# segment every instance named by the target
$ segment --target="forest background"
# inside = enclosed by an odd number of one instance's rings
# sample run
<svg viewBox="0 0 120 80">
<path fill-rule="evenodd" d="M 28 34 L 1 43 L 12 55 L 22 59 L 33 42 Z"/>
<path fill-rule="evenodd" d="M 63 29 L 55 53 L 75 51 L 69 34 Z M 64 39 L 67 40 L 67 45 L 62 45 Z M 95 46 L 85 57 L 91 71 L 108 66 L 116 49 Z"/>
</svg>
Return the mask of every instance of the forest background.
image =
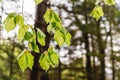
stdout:
<svg viewBox="0 0 120 80">
<path fill-rule="evenodd" d="M 71 44 L 69 47 L 65 45 L 64 46 L 60 48 L 57 44 L 52 38 L 49 44 L 55 46 L 56 50 L 59 52 L 60 58 L 59 64 L 58 66 L 54 68 L 50 68 L 47 72 L 43 70 L 39 70 L 38 69 L 39 73 L 35 73 L 35 75 L 32 75 L 34 69 L 32 70 L 28 69 L 23 72 L 21 71 L 19 66 L 18 65 L 17 57 L 25 47 L 26 43 L 27 42 L 21 43 L 19 42 L 16 37 L 17 35 L 18 27 L 8 33 L 7 32 L 4 28 L 2 23 L 10 12 L 22 13 L 24 15 L 25 21 L 27 24 L 34 25 L 35 17 L 36 5 L 34 1 L 32 0 L 27 1 L 27 0 L 3 0 L 0 4 L 0 80 L 34 80 L 36 74 L 42 74 L 38 76 L 37 76 L 36 80 L 120 80 L 120 37 L 120 1 L 118 0 L 115 1 L 115 5 L 111 5 L 111 6 L 106 5 L 102 2 L 101 4 L 104 12 L 104 16 L 99 19 L 98 21 L 90 16 L 91 11 L 92 11 L 95 6 L 95 0 L 52 0 L 48 3 L 51 8 L 57 13 L 58 13 L 61 19 L 62 19 L 62 23 L 66 29 L 70 32 L 72 36 L 71 40 Z M 24 1 L 24 5 L 23 2 Z"/>
</svg>

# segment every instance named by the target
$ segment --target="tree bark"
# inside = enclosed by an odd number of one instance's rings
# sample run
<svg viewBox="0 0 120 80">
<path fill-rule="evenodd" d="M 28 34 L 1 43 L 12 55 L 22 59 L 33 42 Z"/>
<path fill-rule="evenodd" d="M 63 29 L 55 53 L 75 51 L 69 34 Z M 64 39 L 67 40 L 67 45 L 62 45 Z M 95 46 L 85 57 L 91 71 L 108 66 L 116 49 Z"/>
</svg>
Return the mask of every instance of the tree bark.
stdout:
<svg viewBox="0 0 120 80">
<path fill-rule="evenodd" d="M 92 77 L 92 72 L 91 69 L 92 71 L 91 66 L 91 58 L 89 54 L 87 53 L 90 53 L 89 46 L 88 33 L 84 32 L 83 31 L 83 36 L 85 44 L 86 54 L 86 70 L 87 80 L 93 80 Z"/>
<path fill-rule="evenodd" d="M 96 56 L 94 54 L 93 59 L 93 66 L 92 71 L 93 69 L 92 73 L 93 71 L 93 80 L 97 80 L 96 75 L 96 65 L 95 58 Z M 93 53 L 97 52 L 95 51 L 94 38 L 92 34 L 91 35 L 91 43 L 92 49 L 92 53 Z"/>
<path fill-rule="evenodd" d="M 61 80 L 61 63 L 59 59 L 59 61 L 58 72 L 58 80 Z"/>
<path fill-rule="evenodd" d="M 38 28 L 42 30 L 46 35 L 46 45 L 44 47 L 42 46 L 37 42 L 38 48 L 39 46 L 40 53 L 39 54 L 34 52 L 33 51 L 34 59 L 34 63 L 30 76 L 30 80 L 49 80 L 49 78 L 47 72 L 43 71 L 40 67 L 39 63 L 39 59 L 41 54 L 48 49 L 50 41 L 50 36 L 47 31 L 47 25 L 43 17 L 46 11 L 47 7 L 47 1 L 49 0 L 44 0 L 43 2 L 37 5 L 36 10 L 35 24 L 34 27 L 35 25 L 34 29 L 36 30 L 36 28 Z"/>
<path fill-rule="evenodd" d="M 101 33 L 100 24 L 99 25 L 100 21 L 101 20 L 97 21 L 97 39 L 99 48 L 100 58 L 100 72 L 101 70 L 100 76 L 100 80 L 105 80 L 105 58 L 104 60 L 105 56 L 105 45 L 107 45 L 103 43 L 102 37 L 100 31 Z"/>
<path fill-rule="evenodd" d="M 89 47 L 90 47 L 89 43 L 89 39 L 88 32 L 87 31 L 83 31 L 83 37 L 85 45 L 86 53 L 86 70 L 87 80 L 93 80 L 92 74 L 91 61 L 91 56 L 89 55 L 90 51 Z M 84 5 L 85 10 L 86 8 L 84 16 L 85 18 L 86 25 L 82 27 L 89 27 L 88 24 L 88 18 L 87 13 L 88 13 L 87 9 L 87 5 L 85 4 L 87 4 L 87 0 L 85 0 L 83 5 Z"/>
<path fill-rule="evenodd" d="M 113 49 L 113 41 L 112 30 L 112 26 L 110 24 L 110 39 L 111 37 L 110 42 L 111 50 L 111 54 L 112 66 L 112 72 L 113 70 L 112 75 L 112 80 L 115 80 L 115 62 Z"/>
</svg>

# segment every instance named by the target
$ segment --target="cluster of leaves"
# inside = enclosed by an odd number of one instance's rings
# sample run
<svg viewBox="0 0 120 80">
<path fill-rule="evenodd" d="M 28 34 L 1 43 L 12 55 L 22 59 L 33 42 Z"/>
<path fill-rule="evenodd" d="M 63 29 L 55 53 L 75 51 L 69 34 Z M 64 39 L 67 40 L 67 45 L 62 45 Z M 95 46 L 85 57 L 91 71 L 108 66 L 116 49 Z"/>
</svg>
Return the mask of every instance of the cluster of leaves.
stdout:
<svg viewBox="0 0 120 80">
<path fill-rule="evenodd" d="M 43 53 L 42 54 L 39 60 L 40 65 L 42 68 L 42 69 L 47 71 L 50 67 L 50 66 L 55 67 L 57 64 L 58 66 L 59 60 L 59 55 L 58 54 L 53 47 L 50 47 L 48 50 Z M 30 68 L 31 70 L 34 63 L 34 58 L 30 52 L 31 51 L 29 51 L 26 49 L 24 49 L 18 57 L 17 60 L 18 58 L 18 63 L 20 67 L 23 72 L 26 70 L 24 69 Z"/>
<path fill-rule="evenodd" d="M 102 17 L 104 14 L 102 7 L 101 5 L 100 7 L 100 2 L 103 0 L 96 0 L 96 5 L 92 11 L 90 15 L 91 16 L 97 20 L 101 18 L 99 17 Z M 114 5 L 115 3 L 115 1 L 113 0 L 104 0 L 104 2 L 105 4 L 111 6 L 109 5 Z"/>
<path fill-rule="evenodd" d="M 34 63 L 33 60 L 34 58 L 30 52 L 26 49 L 22 51 L 20 55 L 19 55 L 17 59 L 18 59 L 18 63 L 22 71 L 24 71 L 27 67 L 31 69 L 32 69 L 33 63 Z"/>
<path fill-rule="evenodd" d="M 45 46 L 46 42 L 45 41 L 46 36 L 44 32 L 38 28 L 36 28 L 36 32 L 32 27 L 33 26 L 27 25 L 26 25 L 23 17 L 22 16 L 22 15 L 15 13 L 9 13 L 7 17 L 4 22 L 4 26 L 7 32 L 8 32 L 15 29 L 17 25 L 18 27 L 19 25 L 19 28 L 17 38 L 19 42 L 27 41 L 28 43 L 28 47 L 22 51 L 20 55 L 19 55 L 17 59 L 18 59 L 18 63 L 22 71 L 24 72 L 25 69 L 28 68 L 32 69 L 32 67 L 34 63 L 34 58 L 32 54 L 29 52 L 33 51 L 37 53 L 40 53 L 40 50 L 37 44 L 37 41 L 41 46 Z M 61 25 L 61 21 L 60 17 L 53 11 L 54 10 L 48 9 L 44 15 L 44 18 L 47 24 L 49 23 L 49 26 L 48 24 L 47 29 L 48 33 L 49 33 L 53 32 L 54 34 L 54 38 L 56 42 L 57 42 L 60 47 L 64 45 L 65 42 L 68 45 L 70 45 L 71 34 Z M 59 61 L 58 59 L 59 59 L 58 53 L 57 53 L 53 47 L 50 47 L 48 50 L 41 54 L 39 62 L 41 67 L 42 67 L 42 69 L 47 71 L 50 67 L 50 66 L 53 67 L 57 65 L 58 65 Z M 41 3 L 44 0 L 34 0 L 37 5 Z"/>
<path fill-rule="evenodd" d="M 71 35 L 70 34 L 61 24 L 61 22 L 60 18 L 53 10 L 49 9 L 48 9 L 45 14 L 44 17 L 45 21 L 50 24 L 48 25 L 47 30 L 50 34 L 51 31 L 54 32 L 54 38 L 60 47 L 65 43 L 69 46 L 70 44 Z"/>
<path fill-rule="evenodd" d="M 8 15 L 4 22 L 4 26 L 7 32 L 11 31 L 11 30 L 15 29 L 15 28 L 18 24 L 19 28 L 18 35 L 17 37 L 20 42 L 23 40 L 25 34 L 28 30 L 29 29 L 28 24 L 27 26 L 24 22 L 24 18 L 20 15 L 16 13 L 12 13 L 8 14 Z"/>
<path fill-rule="evenodd" d="M 57 64 L 58 66 L 59 61 L 58 58 L 59 60 L 59 55 L 58 54 L 53 47 L 50 47 L 47 52 L 46 50 L 41 56 L 39 62 L 42 68 L 42 69 L 47 71 L 50 67 L 50 66 L 55 67 Z"/>
</svg>

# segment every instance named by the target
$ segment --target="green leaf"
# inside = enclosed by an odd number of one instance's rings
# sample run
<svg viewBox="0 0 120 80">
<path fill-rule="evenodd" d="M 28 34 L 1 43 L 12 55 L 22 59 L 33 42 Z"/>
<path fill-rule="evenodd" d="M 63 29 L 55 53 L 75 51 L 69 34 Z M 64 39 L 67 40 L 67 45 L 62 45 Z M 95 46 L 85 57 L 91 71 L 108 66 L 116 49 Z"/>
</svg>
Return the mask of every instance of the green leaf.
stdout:
<svg viewBox="0 0 120 80">
<path fill-rule="evenodd" d="M 55 20 L 57 22 L 61 22 L 61 20 L 59 16 L 57 16 L 59 15 L 55 13 L 55 12 L 53 12 L 54 16 L 55 17 L 51 19 L 55 19 L 53 21 Z"/>
<path fill-rule="evenodd" d="M 61 20 L 60 17 L 58 16 L 58 14 L 55 13 L 54 11 L 51 10 L 51 9 L 48 9 L 45 14 L 45 12 L 44 19 L 45 19 L 46 23 L 49 23 L 49 25 L 47 26 L 47 31 L 49 33 L 52 31 L 54 33 L 54 38 L 58 44 L 59 46 L 62 46 L 66 42 L 67 45 L 70 45 L 70 39 L 71 39 L 71 35 L 70 34 L 65 35 L 67 31 L 61 24 Z M 67 37 L 65 38 L 65 36 Z M 66 38 L 67 38 L 67 39 Z M 66 40 L 66 41 L 65 41 Z"/>
<path fill-rule="evenodd" d="M 65 36 L 66 40 L 65 38 L 65 41 L 68 46 L 71 44 L 71 34 L 68 32 Z"/>
<path fill-rule="evenodd" d="M 62 33 L 66 33 L 68 31 L 59 23 L 61 22 L 53 22 L 49 24 L 48 27 L 48 32 L 53 31 L 53 32 L 56 31 L 60 30 Z"/>
<path fill-rule="evenodd" d="M 110 5 L 115 5 L 115 0 L 104 0 L 105 2 L 105 4 Z"/>
<path fill-rule="evenodd" d="M 33 36 L 32 37 L 29 41 L 31 42 L 35 42 L 36 44 L 36 33 L 34 29 L 33 30 L 33 27 L 31 32 Z"/>
<path fill-rule="evenodd" d="M 33 65 L 33 60 L 34 58 L 31 54 L 26 48 L 23 52 L 22 50 L 22 53 L 18 56 L 17 60 L 18 58 L 18 64 L 23 72 L 24 72 L 27 67 L 29 67 L 31 70 Z"/>
<path fill-rule="evenodd" d="M 27 63 L 26 56 L 27 52 L 23 51 L 18 57 L 18 63 L 22 71 L 24 72 L 27 67 Z"/>
<path fill-rule="evenodd" d="M 60 30 L 61 32 L 65 34 L 67 30 L 58 22 L 56 22 L 55 25 L 54 29 L 57 31 Z"/>
<path fill-rule="evenodd" d="M 29 47 L 31 51 L 33 51 L 37 53 L 39 53 L 39 49 L 37 43 L 36 45 L 36 41 L 32 41 L 34 42 L 29 42 L 28 47 Z"/>
<path fill-rule="evenodd" d="M 34 63 L 34 58 L 31 53 L 28 52 L 27 55 L 27 61 L 28 65 L 27 65 L 31 70 Z"/>
<path fill-rule="evenodd" d="M 50 66 L 55 67 L 57 64 L 58 66 L 59 61 L 59 57 L 57 53 L 53 47 L 50 47 L 47 52 L 46 50 L 40 57 L 39 62 L 42 69 L 47 71 L 50 67 Z"/>
<path fill-rule="evenodd" d="M 59 31 L 56 31 L 54 35 L 54 38 L 60 47 L 64 44 L 64 34 Z"/>
<path fill-rule="evenodd" d="M 3 1 L 1 0 L 0 0 L 1 3 Z"/>
<path fill-rule="evenodd" d="M 53 47 L 50 47 L 48 50 L 49 60 L 50 60 L 52 64 L 50 65 L 53 66 L 58 65 L 59 61 L 59 55 L 58 54 Z"/>
<path fill-rule="evenodd" d="M 42 45 L 40 46 L 45 46 L 45 39 L 46 35 L 39 29 L 37 27 L 37 41 Z"/>
<path fill-rule="evenodd" d="M 58 17 L 58 13 L 57 15 L 53 10 L 49 9 L 48 9 L 45 14 L 44 17 L 44 18 L 46 22 L 46 23 L 53 22 L 61 22 L 61 20 L 59 16 Z"/>
<path fill-rule="evenodd" d="M 16 27 L 17 24 L 21 27 L 25 26 L 24 22 L 24 18 L 20 15 L 18 15 L 15 13 L 12 13 L 8 14 L 8 15 L 4 22 L 4 26 L 7 32 L 11 31 L 12 30 Z"/>
<path fill-rule="evenodd" d="M 46 22 L 47 23 L 51 22 L 51 20 L 53 16 L 53 11 L 51 9 L 47 9 L 46 13 L 44 14 L 44 18 Z"/>
<path fill-rule="evenodd" d="M 17 14 L 15 13 L 9 13 L 8 16 L 10 18 L 16 17 Z"/>
<path fill-rule="evenodd" d="M 4 22 L 4 26 L 7 32 L 8 32 L 12 30 L 16 27 L 16 24 L 15 19 L 16 13 L 12 13 L 8 14 L 8 15 Z"/>
<path fill-rule="evenodd" d="M 28 25 L 26 25 L 24 26 L 19 28 L 18 35 L 17 37 L 20 42 L 22 41 L 25 35 L 28 30 Z"/>
<path fill-rule="evenodd" d="M 49 33 L 53 30 L 51 22 L 47 27 L 47 32 Z"/>
<path fill-rule="evenodd" d="M 34 29 L 32 29 L 32 32 L 31 32 L 33 36 L 31 37 L 33 38 L 30 38 L 28 46 L 29 47 L 31 51 L 33 51 L 37 53 L 39 53 L 39 49 L 37 44 L 36 41 L 36 33 Z"/>
<path fill-rule="evenodd" d="M 33 36 L 33 34 L 32 33 L 28 31 L 28 32 L 25 33 L 24 40 L 28 40 L 32 38 Z"/>
<path fill-rule="evenodd" d="M 37 5 L 41 3 L 43 0 L 34 0 Z"/>
<path fill-rule="evenodd" d="M 48 52 L 44 52 L 40 57 L 39 62 L 42 69 L 47 71 L 50 67 L 50 65 L 47 59 L 46 59 L 48 56 Z"/>
<path fill-rule="evenodd" d="M 8 19 L 6 23 L 3 24 L 5 24 L 5 28 L 7 32 L 11 31 L 12 30 L 16 27 L 16 24 L 14 22 L 14 18 L 10 18 L 12 19 Z"/>
<path fill-rule="evenodd" d="M 96 20 L 97 20 L 104 15 L 104 13 L 101 6 L 96 6 L 93 10 L 90 15 L 91 16 L 94 18 L 96 18 Z"/>
<path fill-rule="evenodd" d="M 14 18 L 16 18 L 16 23 L 21 27 L 25 26 L 24 22 L 24 18 L 20 15 L 18 15 Z"/>
<path fill-rule="evenodd" d="M 53 52 L 53 53 L 50 54 L 51 59 L 54 65 L 58 65 L 59 63 L 59 58 L 58 54 L 57 54 Z"/>
</svg>

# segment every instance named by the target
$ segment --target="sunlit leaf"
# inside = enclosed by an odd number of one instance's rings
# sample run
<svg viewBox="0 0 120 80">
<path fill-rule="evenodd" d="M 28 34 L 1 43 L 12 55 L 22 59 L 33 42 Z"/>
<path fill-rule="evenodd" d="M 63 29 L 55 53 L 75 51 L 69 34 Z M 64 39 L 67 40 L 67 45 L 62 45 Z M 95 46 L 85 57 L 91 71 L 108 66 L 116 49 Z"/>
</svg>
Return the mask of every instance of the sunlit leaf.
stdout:
<svg viewBox="0 0 120 80">
<path fill-rule="evenodd" d="M 104 13 L 101 6 L 96 6 L 93 10 L 90 15 L 91 16 L 97 20 L 104 15 Z"/>
<path fill-rule="evenodd" d="M 60 47 L 64 44 L 64 37 L 63 33 L 59 32 L 61 31 L 56 31 L 54 34 L 54 38 Z"/>
<path fill-rule="evenodd" d="M 40 57 L 39 62 L 42 69 L 47 71 L 50 67 L 50 65 L 47 59 L 46 59 L 48 56 L 48 52 L 44 52 Z"/>
<path fill-rule="evenodd" d="M 55 67 L 57 64 L 58 66 L 59 60 L 59 55 L 58 54 L 53 47 L 50 47 L 49 49 L 42 54 L 39 60 L 40 65 L 42 69 L 47 71 L 50 67 L 50 66 Z"/>
<path fill-rule="evenodd" d="M 48 9 L 45 14 L 44 17 L 44 18 L 46 22 L 46 23 L 53 22 L 61 22 L 61 20 L 57 13 L 56 13 L 50 9 Z"/>
<path fill-rule="evenodd" d="M 115 0 L 104 0 L 105 2 L 105 4 L 110 5 L 115 5 Z"/>
<path fill-rule="evenodd" d="M 71 44 L 71 35 L 68 31 L 65 36 L 66 37 L 65 41 L 68 46 Z"/>
<path fill-rule="evenodd" d="M 48 9 L 45 14 L 44 17 L 44 18 L 47 24 L 48 22 L 49 24 L 47 27 L 47 29 L 48 33 L 53 32 L 54 34 L 54 38 L 60 47 L 65 43 L 68 45 L 70 45 L 71 34 L 70 36 L 70 34 L 66 34 L 67 30 L 61 25 L 61 20 L 57 13 L 56 13 L 50 9 Z"/>
<path fill-rule="evenodd" d="M 56 31 L 60 30 L 62 33 L 66 33 L 67 30 L 62 26 L 64 25 L 62 25 L 58 22 L 57 21 L 55 26 L 56 27 L 54 27 Z"/>
<path fill-rule="evenodd" d="M 37 27 L 37 41 L 43 46 L 45 46 L 45 39 L 46 35 L 39 29 Z"/>
<path fill-rule="evenodd" d="M 25 26 L 24 22 L 24 18 L 20 15 L 18 15 L 14 18 L 16 18 L 16 23 L 21 27 Z"/>
<path fill-rule="evenodd" d="M 34 0 L 37 5 L 41 3 L 43 0 Z"/>
<path fill-rule="evenodd" d="M 4 26 L 7 32 L 8 32 L 12 30 L 16 27 L 16 24 L 15 19 L 16 13 L 12 13 L 8 14 L 8 15 L 4 22 Z"/>
<path fill-rule="evenodd" d="M 22 71 L 24 72 L 27 67 L 27 63 L 26 56 L 27 53 L 28 52 L 24 51 L 19 55 L 18 59 L 18 63 Z"/>
<path fill-rule="evenodd" d="M 17 39 L 21 42 L 23 39 L 25 35 L 28 30 L 28 25 L 26 25 L 24 26 L 19 28 Z"/>
<path fill-rule="evenodd" d="M 31 70 L 34 62 L 34 58 L 31 53 L 28 52 L 27 55 L 27 61 L 28 65 L 27 65 Z"/>
<path fill-rule="evenodd" d="M 18 56 L 17 60 L 18 58 L 18 63 L 22 71 L 23 71 L 23 73 L 28 66 L 31 70 L 33 65 L 33 60 L 34 58 L 29 51 L 25 49 L 26 50 L 22 51 L 22 53 Z"/>
<path fill-rule="evenodd" d="M 47 32 L 49 33 L 53 30 L 51 22 L 47 27 Z"/>
<path fill-rule="evenodd" d="M 54 12 L 53 11 L 54 19 L 56 22 L 61 22 L 61 20 L 59 16 L 57 15 L 59 14 L 57 14 Z M 52 19 L 53 19 L 53 18 L 52 17 Z"/>
<path fill-rule="evenodd" d="M 58 65 L 59 61 L 59 56 L 57 52 L 52 48 L 54 47 L 50 47 L 48 50 L 49 60 L 50 60 L 52 64 L 50 65 L 53 66 Z"/>
<path fill-rule="evenodd" d="M 51 21 L 51 20 L 53 16 L 53 13 L 51 9 L 47 9 L 46 13 L 44 14 L 44 18 L 47 24 L 48 23 Z"/>
</svg>

